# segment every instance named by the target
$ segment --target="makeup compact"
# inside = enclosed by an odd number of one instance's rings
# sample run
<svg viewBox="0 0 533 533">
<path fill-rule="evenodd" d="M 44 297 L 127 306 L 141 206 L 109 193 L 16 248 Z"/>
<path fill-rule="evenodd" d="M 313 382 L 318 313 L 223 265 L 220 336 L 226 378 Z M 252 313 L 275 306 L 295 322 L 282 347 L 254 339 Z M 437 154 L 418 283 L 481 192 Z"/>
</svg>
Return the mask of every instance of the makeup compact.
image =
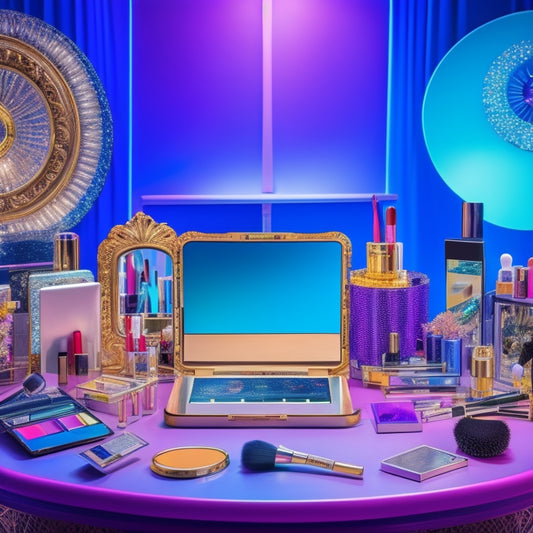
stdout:
<svg viewBox="0 0 533 533">
<path fill-rule="evenodd" d="M 176 377 L 165 411 L 165 421 L 169 426 L 195 427 L 344 427 L 358 424 L 361 411 L 353 406 L 348 385 L 349 344 L 348 335 L 349 300 L 347 275 L 351 257 L 351 244 L 346 236 L 337 232 L 313 234 L 287 233 L 242 233 L 208 234 L 188 232 L 179 236 L 179 331 L 176 353 Z M 211 274 L 215 264 L 217 275 Z"/>
<path fill-rule="evenodd" d="M 84 451 L 78 454 L 92 466 L 102 473 L 106 474 L 114 471 L 133 462 L 137 459 L 133 454 L 148 444 L 145 440 L 134 434 L 129 432 L 124 432 L 119 435 L 115 436 Z"/>
<path fill-rule="evenodd" d="M 210 475 L 218 472 L 226 468 L 229 464 L 229 455 L 223 450 L 211 447 L 195 447 L 191 446 L 168 449 L 158 453 L 152 458 L 151 468 L 153 472 L 165 477 L 187 479 L 200 477 Z"/>
<path fill-rule="evenodd" d="M 3 431 L 8 433 L 12 437 L 30 454 L 35 456 L 42 455 L 97 440 L 112 434 L 112 430 L 81 404 L 61 389 L 54 387 L 46 388 L 28 395 L 26 388 L 8 397 L 0 403 L 0 425 Z M 36 381 L 35 376 L 28 385 L 33 386 Z"/>
<path fill-rule="evenodd" d="M 468 466 L 468 460 L 467 458 L 448 451 L 425 445 L 421 445 L 385 459 L 381 463 L 381 470 L 385 472 L 421 482 L 429 478 L 464 467 Z"/>
</svg>

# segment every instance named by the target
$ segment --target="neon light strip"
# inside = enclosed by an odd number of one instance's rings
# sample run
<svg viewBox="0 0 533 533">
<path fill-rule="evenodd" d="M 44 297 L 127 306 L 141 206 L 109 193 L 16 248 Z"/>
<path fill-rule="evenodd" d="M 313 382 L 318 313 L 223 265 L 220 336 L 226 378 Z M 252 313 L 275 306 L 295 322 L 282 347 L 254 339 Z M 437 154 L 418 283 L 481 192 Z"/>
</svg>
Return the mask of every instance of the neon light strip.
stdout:
<svg viewBox="0 0 533 533">
<path fill-rule="evenodd" d="M 127 180 L 128 178 L 127 189 L 128 215 L 130 219 L 132 216 L 132 194 L 133 180 L 132 175 L 133 129 L 133 0 L 129 0 L 129 50 L 128 95 L 128 115 L 129 119 L 128 126 L 128 161 Z"/>
<path fill-rule="evenodd" d="M 389 171 L 390 161 L 391 121 L 391 109 L 392 87 L 391 88 L 392 72 L 393 34 L 393 12 L 394 14 L 393 0 L 390 0 L 389 5 L 389 37 L 388 54 L 387 97 L 387 103 L 386 134 L 386 152 L 385 159 L 386 157 L 385 174 L 385 192 L 390 193 L 390 175 Z"/>
<path fill-rule="evenodd" d="M 263 107 L 262 112 L 262 193 L 270 193 L 274 192 L 273 173 L 273 143 L 272 120 L 272 0 L 263 0 L 262 7 L 262 33 L 263 55 L 262 103 Z"/>
</svg>

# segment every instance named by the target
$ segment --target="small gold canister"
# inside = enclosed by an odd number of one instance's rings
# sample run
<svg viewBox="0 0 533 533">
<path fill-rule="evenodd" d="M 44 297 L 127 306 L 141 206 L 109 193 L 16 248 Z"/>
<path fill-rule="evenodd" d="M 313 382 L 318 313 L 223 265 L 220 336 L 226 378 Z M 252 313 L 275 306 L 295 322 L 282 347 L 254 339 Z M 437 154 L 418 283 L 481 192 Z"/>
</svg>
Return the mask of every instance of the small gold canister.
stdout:
<svg viewBox="0 0 533 533">
<path fill-rule="evenodd" d="M 476 346 L 473 351 L 471 369 L 471 396 L 474 398 L 481 398 L 489 396 L 493 394 L 494 366 L 494 351 L 492 346 Z"/>
<path fill-rule="evenodd" d="M 55 235 L 54 240 L 54 263 L 53 267 L 54 271 L 68 271 L 79 270 L 79 237 L 76 233 L 70 232 L 63 232 Z"/>
</svg>

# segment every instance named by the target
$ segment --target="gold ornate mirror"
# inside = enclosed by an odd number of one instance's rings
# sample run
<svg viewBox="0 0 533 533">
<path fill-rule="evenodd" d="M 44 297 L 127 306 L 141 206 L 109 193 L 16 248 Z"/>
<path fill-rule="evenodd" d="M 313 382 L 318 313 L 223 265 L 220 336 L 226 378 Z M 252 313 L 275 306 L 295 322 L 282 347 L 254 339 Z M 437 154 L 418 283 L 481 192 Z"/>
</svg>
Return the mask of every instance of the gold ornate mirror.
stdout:
<svg viewBox="0 0 533 533">
<path fill-rule="evenodd" d="M 102 370 L 106 373 L 118 373 L 123 370 L 125 361 L 124 355 L 126 336 L 125 324 L 130 316 L 141 315 L 142 331 L 148 345 L 158 346 L 158 375 L 174 375 L 174 340 L 177 334 L 177 272 L 178 240 L 175 231 L 166 224 L 158 224 L 149 216 L 139 211 L 127 224 L 114 226 L 98 248 L 98 280 L 101 286 Z"/>
</svg>

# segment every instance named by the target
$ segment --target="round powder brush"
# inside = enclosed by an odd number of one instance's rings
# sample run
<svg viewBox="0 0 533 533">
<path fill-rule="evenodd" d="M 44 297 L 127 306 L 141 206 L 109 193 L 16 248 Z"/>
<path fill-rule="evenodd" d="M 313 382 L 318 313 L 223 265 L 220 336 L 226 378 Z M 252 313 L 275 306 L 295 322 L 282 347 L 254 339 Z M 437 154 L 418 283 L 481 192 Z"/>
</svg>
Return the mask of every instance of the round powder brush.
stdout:
<svg viewBox="0 0 533 533">
<path fill-rule="evenodd" d="M 459 448 L 468 455 L 481 458 L 494 457 L 503 454 L 508 447 L 510 440 L 510 431 L 508 425 L 504 422 L 500 420 L 488 420 L 465 417 L 460 420 L 456 425 L 454 429 L 454 437 Z"/>
<path fill-rule="evenodd" d="M 358 478 L 362 478 L 363 472 L 363 467 L 338 462 L 328 459 L 291 450 L 282 446 L 277 447 L 269 443 L 259 440 L 255 440 L 246 443 L 243 447 L 241 458 L 243 465 L 248 469 L 254 471 L 266 471 L 274 469 L 276 465 L 289 463 L 309 465 L 322 468 L 342 474 Z"/>
</svg>

